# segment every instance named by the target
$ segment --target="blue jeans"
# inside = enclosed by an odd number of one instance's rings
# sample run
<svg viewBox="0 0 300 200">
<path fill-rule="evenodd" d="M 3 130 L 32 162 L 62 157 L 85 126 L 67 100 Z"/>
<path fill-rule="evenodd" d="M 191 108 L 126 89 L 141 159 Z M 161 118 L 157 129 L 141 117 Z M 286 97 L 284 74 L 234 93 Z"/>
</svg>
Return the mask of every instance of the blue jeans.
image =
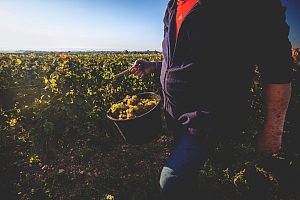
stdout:
<svg viewBox="0 0 300 200">
<path fill-rule="evenodd" d="M 160 181 L 160 185 L 164 194 L 172 200 L 181 199 L 179 200 L 189 199 L 187 200 L 199 199 L 198 188 L 198 176 L 199 172 L 211 154 L 214 150 L 216 146 L 215 144 L 208 141 L 204 135 L 194 135 L 189 133 L 188 129 L 180 126 L 175 126 L 173 132 L 175 131 L 175 140 L 177 136 L 177 143 L 170 155 L 166 161 L 161 173 Z"/>
</svg>

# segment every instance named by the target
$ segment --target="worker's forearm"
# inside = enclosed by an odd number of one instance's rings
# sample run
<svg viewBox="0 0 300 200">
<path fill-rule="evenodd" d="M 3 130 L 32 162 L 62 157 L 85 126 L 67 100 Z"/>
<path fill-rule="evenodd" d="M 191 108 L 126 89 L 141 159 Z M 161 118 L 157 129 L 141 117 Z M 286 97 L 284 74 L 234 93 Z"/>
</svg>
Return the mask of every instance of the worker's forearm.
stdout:
<svg viewBox="0 0 300 200">
<path fill-rule="evenodd" d="M 264 129 L 268 129 L 275 134 L 279 134 L 279 130 L 283 130 L 284 122 L 290 99 L 292 87 L 290 82 L 286 84 L 265 84 L 264 87 L 265 108 Z"/>
</svg>

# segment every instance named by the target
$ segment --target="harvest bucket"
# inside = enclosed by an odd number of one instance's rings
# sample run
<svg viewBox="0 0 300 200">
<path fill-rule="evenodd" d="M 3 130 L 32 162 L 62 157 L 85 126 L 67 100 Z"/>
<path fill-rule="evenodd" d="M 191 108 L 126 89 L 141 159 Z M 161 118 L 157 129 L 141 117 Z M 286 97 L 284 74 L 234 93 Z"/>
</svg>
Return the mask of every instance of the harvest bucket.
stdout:
<svg viewBox="0 0 300 200">
<path fill-rule="evenodd" d="M 139 98 L 154 98 L 157 100 L 158 104 L 149 111 L 135 118 L 131 119 L 126 119 L 122 120 L 116 119 L 112 117 L 111 108 L 107 112 L 107 117 L 112 120 L 127 143 L 132 144 L 144 144 L 150 142 L 159 136 L 162 130 L 161 106 L 161 97 L 153 92 L 146 92 L 135 95 Z"/>
</svg>

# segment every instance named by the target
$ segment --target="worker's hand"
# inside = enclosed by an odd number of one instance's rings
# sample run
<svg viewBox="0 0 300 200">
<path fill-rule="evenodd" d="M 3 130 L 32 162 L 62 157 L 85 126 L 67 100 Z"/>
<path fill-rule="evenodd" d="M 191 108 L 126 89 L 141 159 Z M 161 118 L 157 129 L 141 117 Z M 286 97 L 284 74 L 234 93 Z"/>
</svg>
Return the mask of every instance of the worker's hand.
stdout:
<svg viewBox="0 0 300 200">
<path fill-rule="evenodd" d="M 267 127 L 269 128 L 264 128 L 262 132 L 256 135 L 256 147 L 255 152 L 256 150 L 256 155 L 260 156 L 264 156 L 271 155 L 276 152 L 280 150 L 282 142 L 282 138 L 283 128 L 273 127 Z"/>
<path fill-rule="evenodd" d="M 136 60 L 133 66 L 129 69 L 131 73 L 139 77 L 139 78 L 143 78 L 147 76 L 153 72 L 155 71 L 155 67 L 153 62 L 151 62 L 144 60 Z"/>
</svg>

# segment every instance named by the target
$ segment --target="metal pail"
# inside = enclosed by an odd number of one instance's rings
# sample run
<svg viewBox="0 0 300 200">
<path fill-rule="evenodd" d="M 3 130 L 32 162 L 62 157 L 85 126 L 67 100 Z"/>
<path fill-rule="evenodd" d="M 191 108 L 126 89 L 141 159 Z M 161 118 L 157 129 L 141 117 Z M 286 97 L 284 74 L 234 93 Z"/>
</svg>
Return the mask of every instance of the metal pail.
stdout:
<svg viewBox="0 0 300 200">
<path fill-rule="evenodd" d="M 154 98 L 157 100 L 158 104 L 149 111 L 135 118 L 131 119 L 126 119 L 122 120 L 113 118 L 111 115 L 111 108 L 107 112 L 107 117 L 112 120 L 127 143 L 132 144 L 143 144 L 148 143 L 152 141 L 157 138 L 160 133 L 161 135 L 162 127 L 161 99 L 160 95 L 156 94 L 152 92 L 146 92 L 144 93 L 136 94 L 138 98 Z"/>
</svg>

